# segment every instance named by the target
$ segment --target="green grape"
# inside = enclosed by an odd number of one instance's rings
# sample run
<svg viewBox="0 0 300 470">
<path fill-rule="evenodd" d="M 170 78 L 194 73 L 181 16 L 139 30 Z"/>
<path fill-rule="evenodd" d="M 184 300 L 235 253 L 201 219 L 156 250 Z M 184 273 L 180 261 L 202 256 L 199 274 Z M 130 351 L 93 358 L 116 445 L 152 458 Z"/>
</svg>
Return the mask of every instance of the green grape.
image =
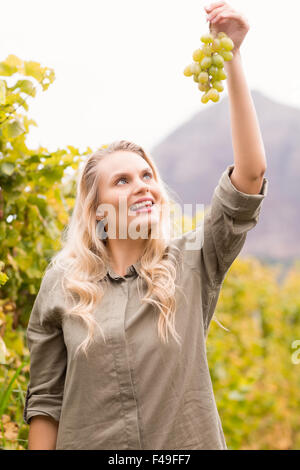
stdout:
<svg viewBox="0 0 300 470">
<path fill-rule="evenodd" d="M 218 73 L 216 78 L 217 78 L 218 81 L 223 80 L 225 80 L 227 78 L 227 74 L 226 73 L 223 69 L 218 69 Z"/>
<path fill-rule="evenodd" d="M 221 51 L 220 53 L 224 59 L 224 61 L 231 61 L 233 59 L 233 55 L 232 52 L 228 51 Z"/>
<path fill-rule="evenodd" d="M 184 72 L 183 72 L 185 76 L 189 77 L 193 75 L 193 73 L 191 69 L 191 66 L 189 65 L 185 67 Z"/>
<path fill-rule="evenodd" d="M 209 57 L 205 57 L 201 62 L 201 68 L 206 69 L 207 69 L 211 66 L 212 62 L 212 59 Z"/>
<path fill-rule="evenodd" d="M 198 77 L 199 84 L 200 83 L 204 83 L 208 81 L 209 77 L 208 73 L 203 71 L 203 72 L 200 73 Z"/>
<path fill-rule="evenodd" d="M 216 78 L 218 74 L 218 68 L 216 66 L 212 65 L 209 69 L 209 74 L 214 78 Z"/>
<path fill-rule="evenodd" d="M 197 74 L 198 75 L 200 73 L 201 69 L 200 64 L 196 63 L 194 63 L 190 65 L 190 69 L 193 74 Z"/>
<path fill-rule="evenodd" d="M 219 32 L 216 37 L 213 33 L 202 34 L 201 39 L 203 44 L 201 48 L 194 50 L 193 55 L 194 62 L 186 66 L 183 72 L 185 76 L 193 76 L 193 80 L 198 83 L 198 89 L 204 94 L 201 98 L 202 103 L 206 103 L 210 100 L 214 102 L 218 102 L 220 98 L 220 93 L 225 90 L 221 80 L 227 79 L 227 75 L 224 70 L 225 66 L 225 61 L 229 61 L 233 59 L 233 54 L 231 51 L 234 47 L 233 41 L 229 38 L 225 32 Z"/>
<path fill-rule="evenodd" d="M 213 52 L 219 52 L 221 49 L 221 44 L 219 39 L 217 38 L 215 38 L 212 44 L 211 48 Z"/>
<path fill-rule="evenodd" d="M 232 40 L 228 37 L 225 37 L 221 38 L 221 47 L 223 47 L 226 51 L 230 51 L 234 48 L 234 44 Z"/>
<path fill-rule="evenodd" d="M 207 94 L 209 98 L 210 99 L 214 102 L 215 102 L 219 101 L 220 95 L 219 97 L 219 93 L 215 88 L 211 88 L 207 93 Z"/>
<path fill-rule="evenodd" d="M 215 88 L 218 92 L 222 92 L 224 89 L 224 87 L 220 81 L 215 81 L 213 84 L 213 88 Z"/>
<path fill-rule="evenodd" d="M 193 56 L 193 60 L 196 62 L 202 62 L 200 61 L 204 58 L 204 54 L 202 49 L 198 49 L 194 51 Z"/>
<path fill-rule="evenodd" d="M 194 73 L 198 75 L 199 75 L 199 74 L 201 71 L 201 67 L 199 63 L 195 63 L 194 69 Z"/>
<path fill-rule="evenodd" d="M 207 33 L 202 35 L 200 41 L 206 44 L 207 44 L 212 42 L 214 38 L 212 34 L 211 33 Z"/>
<path fill-rule="evenodd" d="M 210 46 L 208 45 L 204 45 L 206 46 L 203 46 L 202 50 L 204 54 L 204 56 L 206 56 L 210 57 L 212 54 L 212 50 Z"/>
<path fill-rule="evenodd" d="M 212 64 L 219 68 L 223 68 L 224 66 L 224 59 L 220 54 L 216 54 L 212 56 Z"/>
<path fill-rule="evenodd" d="M 208 95 L 209 91 L 205 93 L 204 93 L 201 98 L 201 102 L 205 104 L 209 101 L 209 97 Z"/>
<path fill-rule="evenodd" d="M 200 91 L 206 92 L 207 91 L 210 89 L 210 85 L 208 81 L 205 83 L 199 83 L 198 87 Z"/>
</svg>

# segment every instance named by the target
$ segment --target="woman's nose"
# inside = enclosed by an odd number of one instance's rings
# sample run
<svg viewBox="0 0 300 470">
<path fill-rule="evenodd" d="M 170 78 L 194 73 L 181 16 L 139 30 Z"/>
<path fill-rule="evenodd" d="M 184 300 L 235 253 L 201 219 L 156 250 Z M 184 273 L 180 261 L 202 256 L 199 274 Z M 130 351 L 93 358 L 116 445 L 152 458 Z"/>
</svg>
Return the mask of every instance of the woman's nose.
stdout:
<svg viewBox="0 0 300 470">
<path fill-rule="evenodd" d="M 145 182 L 138 182 L 135 187 L 135 191 L 133 192 L 137 193 L 150 191 L 149 185 Z"/>
</svg>

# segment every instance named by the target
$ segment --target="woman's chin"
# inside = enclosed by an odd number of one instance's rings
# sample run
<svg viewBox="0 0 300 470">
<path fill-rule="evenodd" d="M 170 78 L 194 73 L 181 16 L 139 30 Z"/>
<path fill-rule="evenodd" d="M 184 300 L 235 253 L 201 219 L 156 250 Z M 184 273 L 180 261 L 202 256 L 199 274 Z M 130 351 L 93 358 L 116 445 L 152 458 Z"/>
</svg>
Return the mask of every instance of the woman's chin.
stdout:
<svg viewBox="0 0 300 470">
<path fill-rule="evenodd" d="M 131 238 L 135 238 L 136 234 L 143 235 L 143 239 L 147 233 L 148 236 L 152 229 L 158 225 L 159 219 L 153 214 L 145 213 L 141 213 L 136 215 L 132 220 L 129 220 L 128 225 L 128 229 L 129 237 Z"/>
</svg>

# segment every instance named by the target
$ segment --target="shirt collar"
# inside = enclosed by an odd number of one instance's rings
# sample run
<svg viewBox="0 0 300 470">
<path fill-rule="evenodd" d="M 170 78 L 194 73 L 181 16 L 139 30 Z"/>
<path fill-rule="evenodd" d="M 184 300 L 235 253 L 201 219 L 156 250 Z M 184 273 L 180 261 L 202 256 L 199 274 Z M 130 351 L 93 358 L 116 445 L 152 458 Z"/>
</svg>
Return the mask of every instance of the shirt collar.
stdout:
<svg viewBox="0 0 300 470">
<path fill-rule="evenodd" d="M 107 274 L 110 278 L 115 279 L 124 279 L 135 275 L 139 275 L 140 273 L 141 262 L 139 259 L 137 262 L 128 267 L 126 272 L 125 276 L 121 276 L 113 271 L 112 267 L 109 265 L 108 264 Z"/>
</svg>

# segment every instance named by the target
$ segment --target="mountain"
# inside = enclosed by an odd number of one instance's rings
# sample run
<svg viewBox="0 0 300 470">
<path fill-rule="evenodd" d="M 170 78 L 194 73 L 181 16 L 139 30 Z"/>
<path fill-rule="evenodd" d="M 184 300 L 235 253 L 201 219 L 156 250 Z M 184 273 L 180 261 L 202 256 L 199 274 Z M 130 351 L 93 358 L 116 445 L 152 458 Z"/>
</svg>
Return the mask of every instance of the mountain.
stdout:
<svg viewBox="0 0 300 470">
<path fill-rule="evenodd" d="M 299 214 L 300 192 L 300 109 L 275 102 L 256 90 L 250 90 L 256 110 L 266 151 L 267 169 L 265 176 L 269 182 L 268 193 L 263 202 L 259 220 L 255 228 L 248 232 L 247 240 L 240 254 L 252 255 L 268 262 L 290 263 L 296 258 L 300 258 L 300 221 Z M 228 97 L 226 96 L 223 100 L 196 114 L 155 146 L 151 151 L 162 177 L 183 209 L 183 204 L 192 204 L 194 216 L 196 204 L 204 204 L 204 209 L 210 204 L 213 192 L 222 173 L 228 165 L 234 163 Z"/>
</svg>

